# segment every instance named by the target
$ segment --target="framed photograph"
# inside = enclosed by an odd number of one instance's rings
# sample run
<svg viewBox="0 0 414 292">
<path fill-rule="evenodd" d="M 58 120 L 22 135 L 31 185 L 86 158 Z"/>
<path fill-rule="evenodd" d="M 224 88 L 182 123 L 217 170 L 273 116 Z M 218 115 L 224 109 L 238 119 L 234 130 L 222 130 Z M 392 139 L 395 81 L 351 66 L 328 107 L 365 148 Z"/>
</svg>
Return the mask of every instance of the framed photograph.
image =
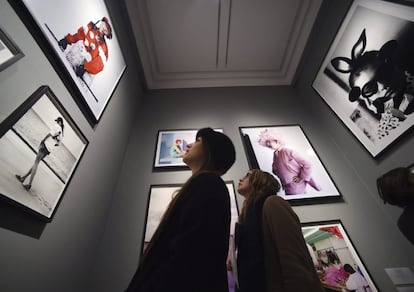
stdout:
<svg viewBox="0 0 414 292">
<path fill-rule="evenodd" d="M 154 170 L 185 169 L 189 169 L 187 165 L 183 162 L 182 158 L 187 149 L 187 145 L 194 142 L 196 138 L 197 129 L 192 129 L 190 130 L 161 130 L 158 132 L 157 139 L 155 156 L 154 165 Z M 213 130 L 223 132 L 223 129 L 215 129 Z"/>
<path fill-rule="evenodd" d="M 91 124 L 95 125 L 102 115 L 126 67 L 122 52 L 117 37 L 114 25 L 105 4 L 104 0 L 93 0 L 86 2 L 81 0 L 65 1 L 46 0 L 42 1 L 30 0 L 8 0 L 12 5 L 49 59 Z"/>
<path fill-rule="evenodd" d="M 354 0 L 321 66 L 313 83 L 313 87 L 339 118 L 373 157 L 377 156 L 411 128 L 414 123 L 414 58 L 412 51 L 414 44 L 414 7 L 400 5 L 384 1 L 362 0 Z"/>
<path fill-rule="evenodd" d="M 16 44 L 6 32 L 0 27 L 0 72 L 16 62 L 24 56 L 22 52 Z"/>
<path fill-rule="evenodd" d="M 42 86 L 37 90 L 7 118 L 0 125 L 0 197 L 13 204 L 21 207 L 47 221 L 51 220 L 61 199 L 89 142 L 66 111 L 48 86 Z"/>
<path fill-rule="evenodd" d="M 142 252 L 145 250 L 159 224 L 163 215 L 172 199 L 182 186 L 181 184 L 171 184 L 167 185 L 150 185 L 149 198 L 147 212 L 145 232 L 143 242 L 143 248 Z M 235 225 L 239 216 L 234 183 L 231 181 L 227 181 L 226 185 L 229 191 L 231 207 L 231 216 L 230 237 L 229 244 L 233 243 Z M 228 273 L 229 287 L 230 292 L 235 290 L 235 280 L 230 272 Z M 229 252 L 232 250 L 229 247 Z"/>
<path fill-rule="evenodd" d="M 302 224 L 302 232 L 317 273 L 323 286 L 329 291 L 367 291 L 374 292 L 378 291 L 375 285 L 344 228 L 340 220 L 312 223 L 306 223 Z"/>
<path fill-rule="evenodd" d="M 278 195 L 291 202 L 301 204 L 336 200 L 342 198 L 336 187 L 303 131 L 299 125 L 285 125 L 277 126 L 239 127 L 250 168 L 258 168 L 271 174 L 281 183 L 281 190 Z"/>
</svg>

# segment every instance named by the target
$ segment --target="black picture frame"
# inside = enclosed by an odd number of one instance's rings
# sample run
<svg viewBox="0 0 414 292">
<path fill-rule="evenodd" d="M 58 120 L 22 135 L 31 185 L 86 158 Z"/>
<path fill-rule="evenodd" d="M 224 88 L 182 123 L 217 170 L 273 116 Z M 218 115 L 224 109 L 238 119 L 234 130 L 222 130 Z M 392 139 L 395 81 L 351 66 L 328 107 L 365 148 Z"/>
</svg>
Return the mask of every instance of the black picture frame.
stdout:
<svg viewBox="0 0 414 292">
<path fill-rule="evenodd" d="M 341 121 L 373 158 L 377 158 L 414 127 L 414 89 L 413 85 L 414 73 L 414 58 L 412 54 L 414 27 L 414 7 L 385 1 L 361 0 L 355 0 L 350 7 L 316 75 L 312 85 L 313 88 Z"/>
<path fill-rule="evenodd" d="M 146 214 L 144 234 L 142 240 L 141 256 L 159 224 L 163 215 L 176 192 L 181 188 L 183 184 L 155 184 L 150 186 L 147 209 Z M 235 225 L 238 220 L 239 212 L 235 189 L 233 181 L 225 181 L 227 187 L 229 191 L 230 201 L 231 215 L 229 247 L 229 257 L 233 249 L 232 245 L 234 241 L 234 235 Z M 228 270 L 228 277 L 229 291 L 234 291 L 236 281 L 231 272 Z"/>
<path fill-rule="evenodd" d="M 271 174 L 281 183 L 281 191 L 277 194 L 294 205 L 301 205 L 319 203 L 337 202 L 342 201 L 342 196 L 313 147 L 300 125 L 296 124 L 291 124 L 287 125 L 249 126 L 239 127 L 241 137 L 250 169 L 258 168 Z M 281 149 L 280 154 L 276 156 L 275 151 L 270 144 L 271 139 L 282 140 L 284 145 Z M 302 180 L 298 183 L 293 182 L 294 176 L 292 171 L 287 169 L 293 169 L 300 171 L 298 176 Z M 280 163 L 280 167 L 273 170 L 273 164 L 275 162 Z M 287 160 L 291 161 L 292 165 L 288 165 Z"/>
<path fill-rule="evenodd" d="M 80 0 L 68 1 L 62 1 L 46 0 L 42 1 L 24 0 L 7 0 L 22 20 L 64 83 L 92 127 L 96 126 L 103 114 L 126 68 L 124 56 L 117 38 L 114 26 L 104 0 L 88 0 L 88 6 L 94 9 L 84 9 L 84 1 Z M 96 31 L 108 23 L 111 31 L 105 36 Z M 59 43 L 62 39 L 66 39 L 66 44 Z"/>
<path fill-rule="evenodd" d="M 87 139 L 51 90 L 49 86 L 45 85 L 40 87 L 22 104 L 0 124 L 0 196 L 4 201 L 20 207 L 41 219 L 45 221 L 51 221 L 77 167 L 89 143 Z"/>
<path fill-rule="evenodd" d="M 4 30 L 1 26 L 0 29 L 0 72 L 3 71 L 10 66 L 25 56 L 18 46 L 13 40 Z"/>
<path fill-rule="evenodd" d="M 378 290 L 375 283 L 369 273 L 366 266 L 357 251 L 340 219 L 335 220 L 301 223 L 302 232 L 317 273 L 324 288 L 330 291 L 352 291 L 357 289 L 355 282 L 349 277 L 353 277 L 344 268 L 345 264 L 349 264 L 355 272 L 358 279 L 358 283 L 365 282 L 371 290 L 363 290 L 366 291 L 377 292 Z"/>
</svg>

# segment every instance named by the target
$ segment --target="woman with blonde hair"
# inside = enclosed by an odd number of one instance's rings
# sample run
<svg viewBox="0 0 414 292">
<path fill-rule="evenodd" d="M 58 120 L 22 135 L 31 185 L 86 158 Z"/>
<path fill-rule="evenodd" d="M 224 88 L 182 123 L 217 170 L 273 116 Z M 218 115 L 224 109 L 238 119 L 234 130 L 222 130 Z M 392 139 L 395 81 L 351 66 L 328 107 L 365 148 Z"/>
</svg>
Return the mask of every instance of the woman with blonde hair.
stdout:
<svg viewBox="0 0 414 292">
<path fill-rule="evenodd" d="M 276 195 L 280 188 L 279 182 L 270 174 L 257 169 L 252 169 L 239 181 L 238 192 L 245 198 L 240 216 L 235 231 L 235 239 L 237 255 L 238 292 L 272 292 L 281 291 L 286 292 L 293 291 L 298 292 L 305 291 L 324 292 L 318 277 L 301 231 L 301 227 L 299 219 L 287 201 Z"/>
</svg>

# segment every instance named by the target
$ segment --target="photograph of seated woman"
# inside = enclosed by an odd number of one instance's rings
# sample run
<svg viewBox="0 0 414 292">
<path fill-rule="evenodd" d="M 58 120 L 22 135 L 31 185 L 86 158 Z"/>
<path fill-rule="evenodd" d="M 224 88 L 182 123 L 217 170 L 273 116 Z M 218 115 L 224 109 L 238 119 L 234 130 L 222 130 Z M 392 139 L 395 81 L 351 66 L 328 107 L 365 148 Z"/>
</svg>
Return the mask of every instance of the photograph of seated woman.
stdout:
<svg viewBox="0 0 414 292">
<path fill-rule="evenodd" d="M 191 176 L 171 201 L 159 225 L 140 260 L 138 268 L 129 285 L 126 292 L 161 292 L 170 291 L 191 292 L 195 291 L 206 292 L 228 292 L 228 287 L 226 261 L 228 253 L 231 215 L 229 192 L 221 176 L 227 172 L 235 161 L 235 149 L 233 143 L 225 134 L 217 132 L 210 128 L 202 128 L 197 133 L 195 142 L 187 145 L 187 150 L 182 159 L 192 171 Z"/>
<path fill-rule="evenodd" d="M 325 291 L 322 287 L 316 272 L 301 231 L 301 225 L 299 219 L 287 201 L 276 195 L 280 188 L 280 184 L 271 174 L 258 169 L 248 170 L 245 177 L 241 178 L 238 185 L 238 192 L 245 198 L 239 219 L 235 229 L 235 238 L 237 257 L 237 272 L 239 286 L 237 292 L 273 292 L 277 291 L 290 292 L 321 292 Z"/>
</svg>

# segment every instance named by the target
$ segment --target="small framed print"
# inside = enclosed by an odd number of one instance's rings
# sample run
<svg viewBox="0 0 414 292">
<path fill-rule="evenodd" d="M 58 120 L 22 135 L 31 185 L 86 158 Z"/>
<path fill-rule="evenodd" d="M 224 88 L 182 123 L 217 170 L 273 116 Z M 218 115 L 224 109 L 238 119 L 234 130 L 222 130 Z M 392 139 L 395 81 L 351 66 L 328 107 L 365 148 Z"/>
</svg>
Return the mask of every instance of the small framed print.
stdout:
<svg viewBox="0 0 414 292">
<path fill-rule="evenodd" d="M 24 55 L 17 45 L 7 33 L 0 27 L 0 72 L 4 70 L 8 67 L 16 62 L 23 57 L 24 57 Z"/>
<path fill-rule="evenodd" d="M 54 214 L 88 144 L 88 141 L 48 86 L 42 86 L 37 90 L 18 108 L 0 124 L 0 197 L 8 202 L 23 208 L 33 214 L 47 221 L 51 221 Z"/>
<path fill-rule="evenodd" d="M 295 204 L 301 204 L 317 202 L 329 202 L 333 200 L 338 200 L 342 197 L 303 131 L 299 125 L 284 125 L 277 126 L 240 127 L 240 132 L 247 156 L 250 168 L 257 168 L 272 174 L 280 183 L 282 188 L 278 195 Z"/>
<path fill-rule="evenodd" d="M 150 187 L 146 221 L 142 252 L 144 251 L 150 241 L 162 218 L 162 217 L 175 194 L 179 191 L 182 186 L 181 184 L 170 184 L 168 185 L 151 185 Z M 229 244 L 232 244 L 234 237 L 234 233 L 235 225 L 238 219 L 239 214 L 238 209 L 234 184 L 232 181 L 225 181 L 229 192 L 231 213 L 230 237 Z M 236 281 L 231 272 L 228 272 L 229 291 L 234 291 Z M 231 252 L 232 248 L 229 248 L 229 253 Z"/>
<path fill-rule="evenodd" d="M 378 290 L 368 272 L 344 228 L 340 220 L 326 222 L 306 223 L 302 224 L 302 232 L 316 270 L 322 285 L 329 291 L 364 291 L 377 292 Z"/>
<path fill-rule="evenodd" d="M 364 0 L 354 0 L 313 82 L 313 87 L 322 98 L 356 138 L 374 158 L 383 152 L 412 128 L 414 124 L 414 56 L 412 52 L 414 44 L 414 7 L 397 4 L 386 1 Z"/>
<path fill-rule="evenodd" d="M 161 130 L 158 132 L 157 139 L 154 166 L 153 165 L 154 170 L 184 170 L 189 169 L 187 165 L 183 162 L 183 156 L 187 149 L 187 145 L 194 142 L 196 138 L 197 129 L 190 129 L 188 130 Z M 223 132 L 223 129 L 213 129 L 216 131 Z"/>
</svg>

